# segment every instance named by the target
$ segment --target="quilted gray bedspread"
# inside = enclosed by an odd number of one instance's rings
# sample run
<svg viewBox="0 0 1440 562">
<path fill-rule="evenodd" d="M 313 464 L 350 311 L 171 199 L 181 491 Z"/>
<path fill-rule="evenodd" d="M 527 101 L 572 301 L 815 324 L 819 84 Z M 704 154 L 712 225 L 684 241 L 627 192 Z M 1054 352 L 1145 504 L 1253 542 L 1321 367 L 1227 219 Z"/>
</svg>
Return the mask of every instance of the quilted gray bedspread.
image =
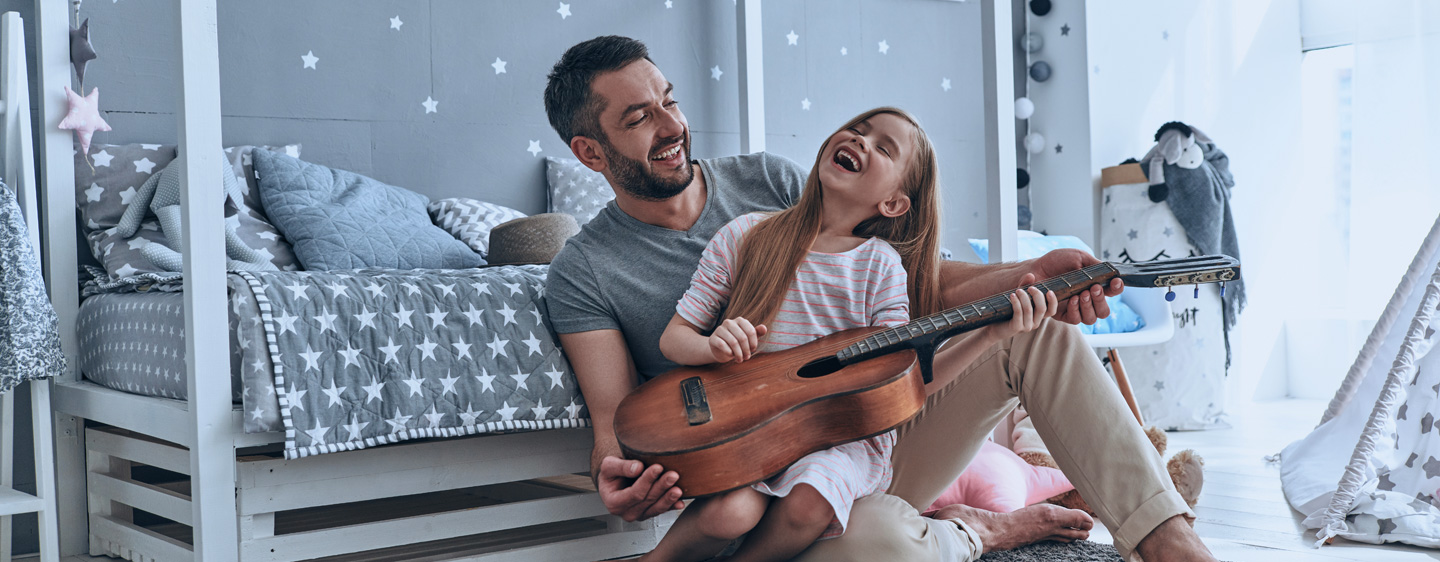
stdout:
<svg viewBox="0 0 1440 562">
<path fill-rule="evenodd" d="M 511 266 L 467 270 L 368 270 L 337 272 L 240 272 L 254 292 L 265 331 L 286 438 L 287 459 L 414 439 L 517 430 L 587 427 L 589 420 L 573 372 L 554 340 L 543 309 L 544 266 Z"/>
</svg>

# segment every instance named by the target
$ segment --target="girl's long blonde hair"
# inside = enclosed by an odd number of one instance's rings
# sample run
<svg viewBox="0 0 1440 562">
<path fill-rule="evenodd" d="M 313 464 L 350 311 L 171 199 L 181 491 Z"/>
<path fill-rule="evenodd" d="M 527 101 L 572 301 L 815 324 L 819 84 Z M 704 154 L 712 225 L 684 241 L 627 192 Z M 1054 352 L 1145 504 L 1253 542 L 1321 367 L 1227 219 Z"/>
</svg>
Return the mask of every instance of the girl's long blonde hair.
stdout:
<svg viewBox="0 0 1440 562">
<path fill-rule="evenodd" d="M 755 324 L 769 324 L 780 309 L 783 297 L 795 278 L 796 270 L 818 236 L 822 221 L 823 195 L 819 174 L 830 142 L 828 136 L 818 153 L 798 205 L 772 215 L 754 226 L 743 238 L 733 274 L 732 295 L 724 318 L 744 317 Z M 843 131 L 880 114 L 893 114 L 909 122 L 914 128 L 913 138 L 915 149 L 902 180 L 901 192 L 910 198 L 910 209 L 904 214 L 894 218 L 878 215 L 862 222 L 853 230 L 856 236 L 881 238 L 893 246 L 900 255 L 909 280 L 908 291 L 912 318 L 930 314 L 942 309 L 938 279 L 940 208 L 937 165 L 933 146 L 916 119 L 906 111 L 892 107 L 879 107 L 854 117 L 835 132 Z"/>
</svg>

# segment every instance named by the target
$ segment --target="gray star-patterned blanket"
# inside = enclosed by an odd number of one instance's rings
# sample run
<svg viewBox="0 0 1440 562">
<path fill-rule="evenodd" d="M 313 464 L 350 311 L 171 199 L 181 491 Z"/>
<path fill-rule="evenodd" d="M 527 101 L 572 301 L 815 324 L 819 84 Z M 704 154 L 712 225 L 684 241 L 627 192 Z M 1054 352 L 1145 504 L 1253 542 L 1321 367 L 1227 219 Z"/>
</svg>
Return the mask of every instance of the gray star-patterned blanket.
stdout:
<svg viewBox="0 0 1440 562">
<path fill-rule="evenodd" d="M 239 272 L 254 292 L 265 330 L 286 436 L 285 457 L 296 458 L 414 439 L 506 431 L 581 427 L 590 424 L 572 369 L 553 339 L 542 303 L 545 266 L 509 266 L 468 270 L 368 270 L 337 272 Z"/>
</svg>

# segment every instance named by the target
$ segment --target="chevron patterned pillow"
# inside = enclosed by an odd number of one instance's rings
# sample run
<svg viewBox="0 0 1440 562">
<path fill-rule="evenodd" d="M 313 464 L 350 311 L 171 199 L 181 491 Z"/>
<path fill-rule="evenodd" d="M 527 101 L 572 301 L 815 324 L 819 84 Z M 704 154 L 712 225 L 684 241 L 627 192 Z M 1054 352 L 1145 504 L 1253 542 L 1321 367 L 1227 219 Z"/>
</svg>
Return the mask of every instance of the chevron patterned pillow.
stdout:
<svg viewBox="0 0 1440 562">
<path fill-rule="evenodd" d="M 433 223 L 457 238 L 483 257 L 488 256 L 488 245 L 490 232 L 496 226 L 505 222 L 527 216 L 522 212 L 506 207 L 469 198 L 449 198 L 430 202 L 428 208 Z"/>
</svg>

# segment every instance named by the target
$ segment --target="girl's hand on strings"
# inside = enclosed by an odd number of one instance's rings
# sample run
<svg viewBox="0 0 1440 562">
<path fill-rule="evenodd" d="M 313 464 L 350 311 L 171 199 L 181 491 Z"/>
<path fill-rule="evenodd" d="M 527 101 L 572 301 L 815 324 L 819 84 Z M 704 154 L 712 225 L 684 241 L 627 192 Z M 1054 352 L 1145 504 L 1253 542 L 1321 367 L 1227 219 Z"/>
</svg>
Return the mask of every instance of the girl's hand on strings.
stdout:
<svg viewBox="0 0 1440 562">
<path fill-rule="evenodd" d="M 746 319 L 738 317 L 724 320 L 713 332 L 709 339 L 709 344 L 716 363 L 723 363 L 733 361 L 739 363 L 751 358 L 758 348 L 759 338 L 764 336 L 768 331 L 765 325 L 754 325 Z"/>
<path fill-rule="evenodd" d="M 1028 289 L 1018 289 L 1007 295 L 1014 312 L 1010 320 L 992 325 L 988 327 L 994 337 L 1001 340 L 1010 338 L 1017 334 L 1034 330 L 1039 326 L 1042 320 L 1054 314 L 1059 306 L 1056 294 L 1052 291 L 1044 291 L 1032 285 Z"/>
</svg>

